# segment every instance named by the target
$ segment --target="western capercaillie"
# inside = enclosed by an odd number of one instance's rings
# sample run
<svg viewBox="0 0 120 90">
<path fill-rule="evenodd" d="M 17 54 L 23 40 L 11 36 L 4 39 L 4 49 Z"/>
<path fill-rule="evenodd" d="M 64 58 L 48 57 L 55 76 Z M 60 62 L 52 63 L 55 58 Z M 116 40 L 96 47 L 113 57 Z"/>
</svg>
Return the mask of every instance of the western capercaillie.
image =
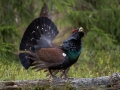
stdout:
<svg viewBox="0 0 120 90">
<path fill-rule="evenodd" d="M 23 51 L 23 52 L 19 54 L 19 56 L 21 63 L 25 69 L 28 69 L 31 65 L 33 68 L 31 69 L 43 70 L 48 70 L 50 75 L 54 78 L 56 74 L 57 73 L 58 73 L 59 70 L 63 72 L 62 76 L 64 73 L 65 78 L 67 78 L 67 74 L 66 73 L 70 66 L 74 64 L 77 61 L 82 49 L 82 42 L 81 40 L 84 35 L 83 28 L 81 27 L 77 29 L 73 30 L 73 31 L 69 37 L 67 38 L 69 39 L 64 40 L 63 44 L 60 46 L 52 43 L 53 40 L 57 35 L 59 33 L 56 26 L 55 25 L 48 17 L 40 16 L 42 17 L 37 18 L 31 22 L 31 24 L 27 27 L 26 31 L 25 31 L 20 44 L 20 48 L 19 49 Z M 56 71 L 56 73 L 54 72 Z"/>
</svg>

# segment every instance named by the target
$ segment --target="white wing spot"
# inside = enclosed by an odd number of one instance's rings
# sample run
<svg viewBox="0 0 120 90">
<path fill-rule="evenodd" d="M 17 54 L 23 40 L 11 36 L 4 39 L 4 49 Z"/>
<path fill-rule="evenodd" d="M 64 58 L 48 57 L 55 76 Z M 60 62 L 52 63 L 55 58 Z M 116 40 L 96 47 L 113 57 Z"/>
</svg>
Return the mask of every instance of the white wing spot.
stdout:
<svg viewBox="0 0 120 90">
<path fill-rule="evenodd" d="M 64 53 L 61 54 L 65 57 L 67 55 Z"/>
<path fill-rule="evenodd" d="M 37 26 L 37 30 L 39 27 L 40 26 Z"/>
<path fill-rule="evenodd" d="M 31 46 L 29 49 L 31 50 Z"/>
<path fill-rule="evenodd" d="M 33 39 L 32 37 L 31 42 Z"/>
<path fill-rule="evenodd" d="M 28 59 L 28 56 L 25 56 L 26 59 Z"/>
<path fill-rule="evenodd" d="M 52 32 L 53 34 L 53 29 Z"/>
<path fill-rule="evenodd" d="M 32 33 L 33 34 L 35 31 L 32 32 Z"/>
</svg>

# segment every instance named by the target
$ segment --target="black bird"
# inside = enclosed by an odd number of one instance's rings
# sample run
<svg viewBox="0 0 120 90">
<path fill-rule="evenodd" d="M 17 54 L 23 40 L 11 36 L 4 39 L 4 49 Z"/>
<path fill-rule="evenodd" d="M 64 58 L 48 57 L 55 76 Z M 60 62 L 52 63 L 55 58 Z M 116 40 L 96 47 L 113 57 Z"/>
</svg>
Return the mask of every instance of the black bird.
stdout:
<svg viewBox="0 0 120 90">
<path fill-rule="evenodd" d="M 19 56 L 21 63 L 25 69 L 27 69 L 31 66 L 33 66 L 33 69 L 41 70 L 45 70 L 47 69 L 52 77 L 56 77 L 55 76 L 52 72 L 52 70 L 62 70 L 64 74 L 65 78 L 67 78 L 66 71 L 67 69 L 77 61 L 82 49 L 82 42 L 81 40 L 84 35 L 82 27 L 78 29 L 73 30 L 73 31 L 69 38 L 63 42 L 64 43 L 60 46 L 53 44 L 52 41 L 56 36 L 59 33 L 56 26 L 55 25 L 51 20 L 46 17 L 41 17 L 32 21 L 32 22 L 28 27 L 25 32 L 22 38 L 20 45 L 20 50 L 23 50 L 23 52 L 19 54 Z"/>
</svg>

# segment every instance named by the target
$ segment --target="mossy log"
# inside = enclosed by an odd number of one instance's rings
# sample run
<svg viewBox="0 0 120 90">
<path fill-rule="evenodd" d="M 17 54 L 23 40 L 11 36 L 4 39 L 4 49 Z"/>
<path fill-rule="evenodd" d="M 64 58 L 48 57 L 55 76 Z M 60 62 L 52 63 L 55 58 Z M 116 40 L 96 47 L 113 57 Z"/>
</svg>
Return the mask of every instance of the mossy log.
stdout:
<svg viewBox="0 0 120 90">
<path fill-rule="evenodd" d="M 15 81 L 0 81 L 0 90 L 29 90 L 27 89 L 31 90 L 35 89 L 39 90 L 43 89 L 41 90 L 61 90 L 61 89 L 65 90 L 69 90 L 84 89 L 84 90 L 87 89 L 99 89 L 101 88 L 102 90 L 107 89 L 116 90 L 114 89 L 119 89 L 120 87 L 120 74 L 116 73 L 115 73 L 110 76 L 105 76 L 94 78 L 77 78 L 61 79 L 46 79 L 42 80 L 44 79 L 38 80 L 31 80 Z"/>
</svg>

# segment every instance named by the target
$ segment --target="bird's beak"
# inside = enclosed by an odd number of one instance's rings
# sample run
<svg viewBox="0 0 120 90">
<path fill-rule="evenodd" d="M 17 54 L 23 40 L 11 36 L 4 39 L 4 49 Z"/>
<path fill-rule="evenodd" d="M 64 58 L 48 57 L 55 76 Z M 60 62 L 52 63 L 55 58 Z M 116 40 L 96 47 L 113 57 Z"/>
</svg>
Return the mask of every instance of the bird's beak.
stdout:
<svg viewBox="0 0 120 90">
<path fill-rule="evenodd" d="M 83 27 L 80 27 L 78 32 L 83 32 Z"/>
</svg>

